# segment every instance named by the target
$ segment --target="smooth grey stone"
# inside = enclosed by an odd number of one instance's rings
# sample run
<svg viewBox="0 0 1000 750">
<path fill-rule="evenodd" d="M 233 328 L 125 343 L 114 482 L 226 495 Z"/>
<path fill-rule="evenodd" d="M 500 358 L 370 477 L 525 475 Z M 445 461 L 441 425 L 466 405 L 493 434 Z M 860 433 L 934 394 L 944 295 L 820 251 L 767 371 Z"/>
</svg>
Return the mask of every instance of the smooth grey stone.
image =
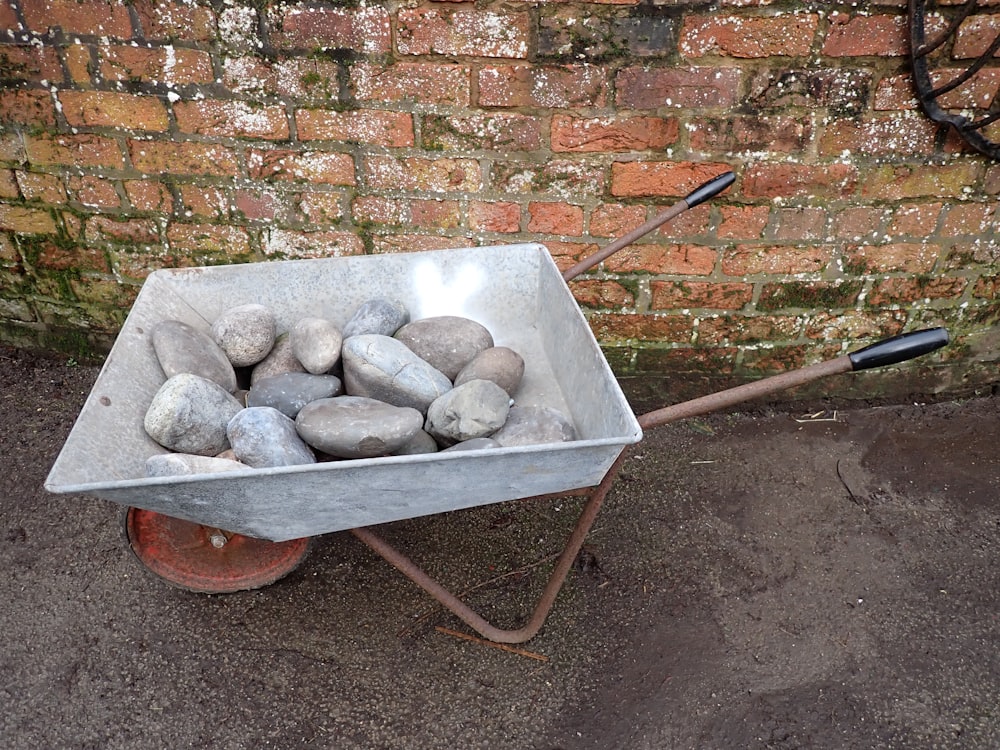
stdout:
<svg viewBox="0 0 1000 750">
<path fill-rule="evenodd" d="M 209 334 L 177 320 L 165 320 L 155 325 L 151 332 L 152 344 L 158 360 L 165 374 L 168 379 L 183 373 L 194 374 L 216 383 L 230 393 L 237 389 L 237 380 L 234 368 L 225 353 Z"/>
<path fill-rule="evenodd" d="M 403 343 L 391 337 L 375 334 L 365 334 L 346 339 L 343 348 L 344 384 L 347 394 L 375 399 L 397 406 L 414 408 L 425 414 L 432 401 L 451 389 L 452 383 L 448 377 L 420 358 Z"/>
<path fill-rule="evenodd" d="M 345 325 L 342 332 L 345 339 L 355 335 L 374 334 L 392 336 L 395 332 L 409 321 L 409 313 L 402 301 L 385 298 L 375 298 L 364 303 L 357 309 L 351 318 Z"/>
<path fill-rule="evenodd" d="M 306 404 L 317 399 L 333 397 L 342 394 L 342 384 L 340 379 L 331 375 L 314 375 L 306 373 L 284 373 L 276 376 L 260 379 L 247 394 L 246 403 L 248 407 L 269 406 L 274 408 L 293 419 Z"/>
<path fill-rule="evenodd" d="M 491 437 L 504 447 L 510 447 L 537 444 L 572 441 L 576 437 L 574 427 L 568 418 L 560 412 L 550 407 L 539 407 L 533 406 L 523 407 L 515 406 L 510 409 L 505 425 Z"/>
<path fill-rule="evenodd" d="M 215 341 L 225 353 L 234 367 L 244 367 L 256 364 L 265 358 L 273 347 L 276 335 L 274 315 L 270 309 L 260 304 L 251 303 L 230 308 L 223 312 L 212 324 L 212 334 Z"/>
<path fill-rule="evenodd" d="M 148 458 L 145 463 L 146 477 L 182 476 L 197 474 L 225 472 L 249 468 L 244 464 L 238 461 L 221 458 L 181 453 L 170 453 L 166 454 L 156 454 Z"/>
<path fill-rule="evenodd" d="M 343 337 L 340 331 L 332 321 L 316 317 L 307 317 L 299 320 L 293 325 L 289 333 L 293 354 L 308 372 L 317 375 L 329 372 L 340 360 Z"/>
<path fill-rule="evenodd" d="M 492 449 L 501 447 L 499 443 L 493 439 L 484 437 L 485 438 L 477 438 L 458 443 L 442 450 L 441 453 L 486 449 Z"/>
<path fill-rule="evenodd" d="M 394 334 L 394 338 L 402 342 L 419 357 L 427 362 L 453 380 L 464 367 L 480 352 L 495 345 L 492 336 L 484 326 L 470 319 L 456 316 L 436 316 L 413 321 L 404 326 Z"/>
<path fill-rule="evenodd" d="M 278 335 L 270 353 L 259 363 L 253 369 L 251 375 L 251 387 L 262 379 L 290 372 L 306 373 L 305 369 L 295 356 L 292 350 L 290 338 L 288 333 Z"/>
<path fill-rule="evenodd" d="M 410 441 L 392 453 L 392 455 L 414 455 L 431 453 L 435 453 L 439 451 L 439 446 L 433 437 L 423 430 L 419 430 Z"/>
<path fill-rule="evenodd" d="M 178 452 L 209 456 L 214 456 L 230 447 L 226 432 L 227 423 L 244 408 L 231 394 L 215 382 L 193 374 L 182 373 L 169 378 L 155 394 L 144 418 L 144 429 L 155 441 L 164 447 Z"/>
<path fill-rule="evenodd" d="M 451 390 L 434 401 L 429 408 L 424 429 L 441 442 L 447 445 L 458 442 L 490 436 L 505 424 L 510 406 L 510 397 L 499 385 L 487 380 L 473 380 Z"/>
<path fill-rule="evenodd" d="M 475 379 L 491 380 L 505 390 L 510 396 L 514 395 L 523 377 L 525 362 L 518 353 L 507 347 L 491 347 L 480 352 L 461 370 L 454 380 L 454 385 L 458 386 Z"/>
<path fill-rule="evenodd" d="M 301 439 L 297 433 L 294 421 L 274 408 L 264 406 L 246 408 L 229 421 L 227 433 L 234 452 L 242 462 L 255 468 L 301 465 L 315 463 L 316 459 L 311 449 Z"/>
<path fill-rule="evenodd" d="M 296 419 L 296 427 L 301 438 L 318 450 L 333 456 L 343 458 L 367 458 L 393 453 L 411 440 L 422 427 L 423 415 L 415 409 L 395 406 L 368 398 L 352 396 L 341 396 L 311 402 L 302 409 Z"/>
</svg>

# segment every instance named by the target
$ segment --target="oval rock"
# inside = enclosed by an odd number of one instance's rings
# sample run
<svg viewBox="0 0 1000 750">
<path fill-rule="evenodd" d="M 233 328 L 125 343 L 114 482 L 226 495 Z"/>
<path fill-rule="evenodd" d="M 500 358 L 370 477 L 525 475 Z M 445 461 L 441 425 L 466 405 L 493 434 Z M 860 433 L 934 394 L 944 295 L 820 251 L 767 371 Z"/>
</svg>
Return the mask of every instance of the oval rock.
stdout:
<svg viewBox="0 0 1000 750">
<path fill-rule="evenodd" d="M 455 316 L 436 316 L 413 321 L 404 326 L 394 334 L 394 338 L 402 342 L 419 357 L 452 379 L 480 352 L 495 345 L 492 336 L 486 328 L 477 322 L 467 318 Z"/>
<path fill-rule="evenodd" d="M 479 379 L 487 380 L 495 383 L 503 389 L 508 395 L 513 396 L 523 377 L 525 364 L 523 358 L 509 347 L 491 347 L 480 352 L 459 372 L 454 381 L 456 387 L 472 380 Z"/>
<path fill-rule="evenodd" d="M 401 301 L 387 298 L 375 298 L 364 303 L 358 308 L 343 328 L 343 335 L 345 339 L 355 335 L 372 334 L 391 336 L 399 329 L 409 321 L 409 314 L 407 309 Z"/>
<path fill-rule="evenodd" d="M 155 441 L 164 447 L 178 452 L 209 456 L 214 456 L 230 447 L 226 432 L 227 423 L 244 407 L 233 396 L 217 383 L 191 373 L 182 373 L 169 378 L 155 394 L 144 418 L 144 429 Z"/>
<path fill-rule="evenodd" d="M 231 393 L 237 389 L 237 379 L 234 368 L 227 356 L 209 334 L 177 320 L 166 320 L 158 323 L 152 328 L 151 335 L 152 344 L 158 360 L 165 374 L 168 379 L 180 374 L 194 374 L 218 384 L 227 391 Z"/>
<path fill-rule="evenodd" d="M 296 419 L 296 427 L 303 440 L 318 450 L 338 458 L 367 458 L 390 454 L 406 445 L 423 427 L 423 415 L 414 408 L 399 407 L 369 398 L 350 396 L 341 396 L 314 401 L 302 409 Z"/>
<path fill-rule="evenodd" d="M 433 401 L 451 389 L 452 383 L 447 376 L 419 357 L 400 341 L 391 337 L 374 334 L 365 334 L 346 339 L 343 346 L 344 385 L 347 394 L 375 399 L 397 406 L 415 408 L 424 414 Z"/>
<path fill-rule="evenodd" d="M 340 331 L 332 321 L 316 317 L 308 317 L 298 320 L 289 332 L 292 351 L 297 360 L 301 362 L 306 371 L 313 374 L 323 374 L 329 372 L 340 361 L 343 337 Z"/>
<path fill-rule="evenodd" d="M 503 427 L 490 437 L 496 441 L 503 447 L 509 447 L 548 443 L 567 442 L 575 439 L 575 430 L 570 420 L 559 411 L 550 407 L 530 406 L 515 406 L 510 409 L 507 420 Z"/>
<path fill-rule="evenodd" d="M 445 445 L 490 436 L 503 426 L 507 418 L 510 401 L 508 394 L 498 385 L 490 381 L 476 379 L 457 387 L 435 400 L 429 407 L 425 430 Z"/>
<path fill-rule="evenodd" d="M 289 372 L 306 373 L 305 367 L 296 358 L 292 349 L 290 338 L 288 332 L 278 335 L 270 353 L 253 368 L 251 375 L 251 387 L 262 379 Z"/>
<path fill-rule="evenodd" d="M 169 453 L 165 454 L 155 454 L 146 460 L 145 467 L 147 477 L 181 476 L 197 474 L 226 472 L 249 468 L 244 463 L 223 458 L 181 453 Z"/>
<path fill-rule="evenodd" d="M 331 375 L 316 375 L 290 372 L 262 379 L 252 387 L 247 396 L 247 407 L 269 406 L 274 408 L 293 419 L 304 406 L 312 401 L 336 396 L 342 394 L 342 384 L 340 379 Z"/>
<path fill-rule="evenodd" d="M 256 364 L 266 357 L 274 345 L 276 333 L 274 316 L 271 310 L 263 305 L 251 303 L 230 308 L 224 311 L 212 324 L 212 334 L 215 341 L 225 353 L 234 367 L 244 367 Z"/>
<path fill-rule="evenodd" d="M 234 452 L 240 461 L 255 468 L 301 465 L 315 463 L 315 455 L 297 433 L 294 421 L 274 408 L 264 406 L 245 408 L 228 423 L 227 433 Z"/>
</svg>

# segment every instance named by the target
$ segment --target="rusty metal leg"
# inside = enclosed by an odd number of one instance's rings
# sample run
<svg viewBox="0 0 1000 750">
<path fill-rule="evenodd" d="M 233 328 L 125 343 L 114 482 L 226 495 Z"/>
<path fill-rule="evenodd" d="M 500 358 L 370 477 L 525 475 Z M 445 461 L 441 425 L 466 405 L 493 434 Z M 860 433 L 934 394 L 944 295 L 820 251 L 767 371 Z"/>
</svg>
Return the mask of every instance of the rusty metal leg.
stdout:
<svg viewBox="0 0 1000 750">
<path fill-rule="evenodd" d="M 604 500 L 627 453 L 623 451 L 599 485 L 593 488 L 577 522 L 561 553 L 530 618 L 521 628 L 509 630 L 497 628 L 483 618 L 404 555 L 367 528 L 352 529 L 353 534 L 482 636 L 495 642 L 511 644 L 527 642 L 539 632 L 545 621 L 586 537 L 594 523 Z"/>
</svg>

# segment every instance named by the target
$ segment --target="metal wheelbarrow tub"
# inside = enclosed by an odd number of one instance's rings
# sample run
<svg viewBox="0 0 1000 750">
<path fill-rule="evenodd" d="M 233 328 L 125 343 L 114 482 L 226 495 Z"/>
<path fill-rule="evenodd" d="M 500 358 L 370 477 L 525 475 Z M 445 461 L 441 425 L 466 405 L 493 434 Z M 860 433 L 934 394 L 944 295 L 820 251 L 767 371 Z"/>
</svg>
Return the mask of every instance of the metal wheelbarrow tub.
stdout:
<svg viewBox="0 0 1000 750">
<path fill-rule="evenodd" d="M 538 243 L 387 255 L 346 257 L 157 271 L 148 277 L 46 482 L 49 492 L 84 494 L 261 539 L 283 541 L 497 502 L 598 485 L 626 445 L 640 440 L 642 432 L 585 319 L 545 247 Z M 305 316 L 323 316 L 342 326 L 363 302 L 377 296 L 397 298 L 405 304 L 413 319 L 445 314 L 469 317 L 488 327 L 498 345 L 509 346 L 525 359 L 525 376 L 515 399 L 519 405 L 549 405 L 572 419 L 580 439 L 566 443 L 437 454 L 377 458 L 181 477 L 145 478 L 144 463 L 149 456 L 166 451 L 147 436 L 142 425 L 145 412 L 165 378 L 151 345 L 150 332 L 157 322 L 175 318 L 205 331 L 226 308 L 255 301 L 273 309 L 280 333 Z"/>
</svg>

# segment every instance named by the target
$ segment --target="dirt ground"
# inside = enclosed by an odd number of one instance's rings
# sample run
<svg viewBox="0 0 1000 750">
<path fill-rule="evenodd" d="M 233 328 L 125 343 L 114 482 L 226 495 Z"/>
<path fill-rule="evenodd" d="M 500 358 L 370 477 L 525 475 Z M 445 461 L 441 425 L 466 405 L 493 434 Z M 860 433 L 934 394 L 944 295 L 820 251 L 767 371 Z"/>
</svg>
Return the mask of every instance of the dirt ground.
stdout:
<svg viewBox="0 0 1000 750">
<path fill-rule="evenodd" d="M 496 750 L 811 748 L 1000 748 L 1000 400 L 994 397 L 936 403 L 821 410 L 825 404 L 774 403 L 657 428 L 632 450 L 582 555 L 541 634 L 514 654 L 437 630 L 468 630 L 346 532 L 315 538 L 306 562 L 282 581 L 258 591 L 208 597 L 171 588 L 138 564 L 122 535 L 121 508 L 100 499 L 48 495 L 41 486 L 97 374 L 97 369 L 0 347 L 0 745 L 11 750 L 115 748 L 485 748 Z M 381 530 L 447 585 L 463 590 L 485 616 L 510 627 L 525 615 L 582 502 L 565 498 L 514 502 L 397 523 Z"/>
</svg>

